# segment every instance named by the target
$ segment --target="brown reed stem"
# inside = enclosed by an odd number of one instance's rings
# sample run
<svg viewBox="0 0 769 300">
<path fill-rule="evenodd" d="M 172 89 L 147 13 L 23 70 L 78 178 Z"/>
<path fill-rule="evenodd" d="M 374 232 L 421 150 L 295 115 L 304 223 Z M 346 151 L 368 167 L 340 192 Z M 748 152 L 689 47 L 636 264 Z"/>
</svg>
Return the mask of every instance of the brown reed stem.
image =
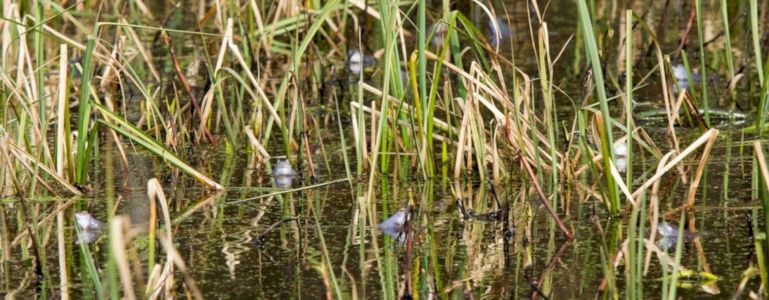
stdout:
<svg viewBox="0 0 769 300">
<path fill-rule="evenodd" d="M 201 124 L 205 124 L 205 119 L 204 115 L 197 98 L 193 92 L 189 83 L 186 78 L 179 62 L 175 53 L 173 46 L 173 42 L 168 34 L 164 32 L 162 35 L 164 41 L 168 47 L 171 58 L 177 75 L 185 90 L 188 94 L 192 103 L 195 112 L 198 116 Z M 216 144 L 216 141 L 206 126 L 201 126 L 206 137 L 211 144 Z"/>
<path fill-rule="evenodd" d="M 563 223 L 554 210 L 544 193 L 531 166 L 526 157 L 523 156 L 523 151 L 519 148 L 517 146 L 511 126 L 505 124 L 504 128 L 507 138 L 510 144 L 518 154 L 522 164 L 526 170 L 528 175 L 536 189 L 542 201 L 549 213 L 553 218 L 561 231 L 567 236 L 569 240 L 573 240 L 573 235 Z M 513 121 L 508 119 L 508 124 Z"/>
</svg>

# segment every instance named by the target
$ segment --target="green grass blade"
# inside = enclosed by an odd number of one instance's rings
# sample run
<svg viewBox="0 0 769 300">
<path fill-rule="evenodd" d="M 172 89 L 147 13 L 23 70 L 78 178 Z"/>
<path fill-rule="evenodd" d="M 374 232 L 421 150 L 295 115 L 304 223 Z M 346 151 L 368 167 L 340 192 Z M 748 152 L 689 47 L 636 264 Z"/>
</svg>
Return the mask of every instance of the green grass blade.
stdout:
<svg viewBox="0 0 769 300">
<path fill-rule="evenodd" d="M 93 106 L 106 118 L 100 122 L 126 137 L 137 143 L 149 151 L 155 154 L 171 165 L 179 169 L 210 187 L 216 189 L 223 189 L 221 185 L 195 169 L 184 162 L 172 152 L 143 132 L 128 122 L 124 119 L 101 105 L 94 103 Z"/>
<path fill-rule="evenodd" d="M 611 123 L 611 117 L 609 111 L 603 74 L 596 40 L 586 1 L 578 0 L 579 17 L 584 36 L 586 49 L 592 69 L 601 110 L 601 116 L 606 119 L 603 123 L 603 139 L 601 144 L 604 159 L 603 162 L 606 182 L 608 191 L 607 193 L 611 204 L 610 211 L 614 214 L 619 213 L 619 189 L 613 177 L 609 174 L 610 166 L 610 160 L 614 160 L 613 147 L 613 139 Z"/>
<path fill-rule="evenodd" d="M 92 37 L 88 39 L 86 51 L 84 53 L 84 59 L 83 70 L 81 80 L 79 106 L 78 132 L 76 162 L 77 167 L 76 178 L 76 183 L 80 184 L 84 184 L 87 178 L 87 161 L 86 156 L 87 152 L 86 145 L 88 134 L 87 134 L 90 123 L 90 84 L 93 68 L 93 54 L 97 37 Z M 93 31 L 98 33 L 98 27 Z"/>
</svg>

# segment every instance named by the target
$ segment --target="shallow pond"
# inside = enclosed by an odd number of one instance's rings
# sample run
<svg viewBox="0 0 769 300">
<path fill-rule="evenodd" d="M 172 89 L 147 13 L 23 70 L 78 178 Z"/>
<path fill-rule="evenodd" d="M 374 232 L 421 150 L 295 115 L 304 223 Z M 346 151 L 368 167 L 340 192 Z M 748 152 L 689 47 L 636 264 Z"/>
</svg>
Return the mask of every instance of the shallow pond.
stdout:
<svg viewBox="0 0 769 300">
<path fill-rule="evenodd" d="M 32 195 L 24 197 L 36 222 L 38 254 L 27 231 L 19 197 L 9 195 L 0 202 L 0 258 L 0 295 L 19 298 L 55 298 L 61 295 L 61 270 L 66 270 L 70 298 L 97 298 L 84 247 L 91 253 L 101 279 L 107 287 L 113 267 L 111 220 L 126 215 L 130 221 L 123 234 L 132 236 L 127 254 L 139 294 L 150 276 L 149 259 L 159 262 L 168 249 L 148 238 L 149 222 L 159 220 L 156 230 L 165 236 L 167 224 L 184 265 L 171 270 L 179 284 L 166 295 L 191 296 L 190 280 L 205 298 L 238 299 L 354 298 L 361 299 L 427 298 L 456 299 L 516 299 L 520 298 L 583 299 L 599 297 L 613 283 L 624 297 L 627 267 L 620 251 L 630 229 L 630 208 L 611 216 L 601 200 L 602 175 L 589 170 L 576 178 L 563 178 L 554 186 L 545 171 L 539 178 L 562 220 L 574 235 L 570 240 L 556 226 L 516 158 L 505 157 L 508 175 L 499 181 L 479 177 L 472 168 L 459 178 L 452 178 L 454 160 L 440 161 L 440 150 L 435 156 L 437 175 L 426 181 L 415 164 L 415 152 L 388 154 L 403 159 L 391 173 L 368 177 L 368 171 L 347 180 L 345 160 L 355 161 L 352 113 L 345 107 L 339 121 L 330 102 L 311 102 L 306 111 L 323 125 L 312 129 L 325 144 L 326 159 L 315 156 L 312 178 L 306 161 L 293 156 L 294 168 L 303 175 L 273 177 L 269 166 L 255 162 L 253 148 L 180 144 L 176 151 L 195 168 L 227 188 L 215 193 L 132 142 L 101 135 L 85 196 L 70 198 Z M 740 123 L 721 121 L 719 136 L 710 154 L 685 228 L 695 232 L 682 239 L 680 265 L 701 274 L 679 279 L 678 295 L 687 298 L 727 298 L 759 291 L 760 277 L 742 275 L 757 263 L 755 228 L 764 228 L 762 203 L 754 197 L 754 133 L 741 130 L 754 117 L 758 83 L 741 81 L 730 101 L 724 100 L 729 82 L 725 73 L 721 7 L 716 1 L 705 1 L 702 18 L 706 29 L 709 91 L 716 109 L 741 113 Z M 538 29 L 538 8 L 547 22 L 554 71 L 558 150 L 571 156 L 580 147 L 572 141 L 575 110 L 586 96 L 584 85 L 589 80 L 574 0 L 542 1 L 537 9 L 523 1 L 506 1 L 494 5 L 497 14 L 509 13 L 510 28 L 500 29 L 500 40 L 489 38 L 490 44 L 499 43 L 501 57 L 513 57 L 522 73 L 537 74 L 537 59 L 530 34 Z M 596 31 L 607 37 L 605 60 L 614 68 L 623 61 L 616 37 L 624 21 L 620 13 L 629 8 L 655 27 L 662 54 L 678 53 L 680 34 L 686 30 L 693 1 L 595 1 Z M 642 82 L 635 94 L 638 124 L 665 154 L 670 148 L 666 121 L 641 120 L 642 113 L 664 108 L 654 49 L 639 40 L 635 79 Z M 678 227 L 679 212 L 689 192 L 689 183 L 698 165 L 699 155 L 685 159 L 680 172 L 664 176 L 658 189 L 659 220 Z M 347 63 L 337 58 L 321 66 L 344 104 L 357 100 L 357 81 L 343 70 Z M 198 8 L 148 2 L 156 20 L 166 15 L 165 27 L 190 31 L 196 22 L 184 13 L 198 13 Z M 661 261 L 655 253 L 642 280 L 644 298 L 657 298 L 668 288 Z M 218 47 L 220 35 L 205 43 L 176 33 L 183 64 L 192 64 L 206 47 Z M 469 0 L 451 4 L 476 24 L 481 33 L 489 34 L 486 12 Z M 640 184 L 654 173 L 660 158 L 647 153 L 636 156 L 632 163 Z M 148 199 L 148 182 L 157 177 L 167 199 L 171 225 L 163 221 L 163 207 Z M 364 38 L 366 56 L 382 48 L 378 22 L 369 18 L 360 22 L 370 30 Z M 138 91 L 125 89 L 114 93 L 130 99 L 125 118 L 138 122 L 144 108 Z M 682 121 L 674 127 L 682 149 L 705 131 Z M 363 75 L 368 85 L 381 86 L 382 53 Z M 731 33 L 735 44 L 750 35 L 747 16 L 735 19 Z M 701 73 L 695 28 L 684 48 L 696 71 Z M 297 146 L 282 141 L 281 130 L 274 130 L 275 141 L 264 150 L 278 156 Z M 392 233 L 377 226 L 403 208 L 407 220 Z M 77 223 L 84 218 L 87 211 L 101 224 L 86 228 L 92 236 L 86 241 L 78 237 Z M 162 75 L 172 79 L 176 71 L 162 50 L 157 63 Z M 263 82 L 271 98 L 278 89 L 278 72 Z M 428 21 L 440 16 L 441 1 L 428 1 Z M 47 277 L 41 276 L 31 262 L 38 256 L 45 257 Z M 741 42 L 734 52 L 740 62 L 753 58 Z M 732 16 L 748 10 L 747 0 L 728 6 Z M 621 87 L 625 79 L 614 71 L 608 80 Z M 611 114 L 623 115 L 621 102 L 612 101 Z M 403 15 L 415 19 L 416 8 L 406 3 Z M 220 142 L 228 138 L 223 125 L 213 134 Z M 149 36 L 139 37 L 148 46 L 161 43 Z M 322 44 L 312 51 L 335 51 L 335 46 Z M 675 245 L 659 252 L 675 257 Z M 296 40 L 280 39 L 279 47 L 287 47 Z M 761 3 L 761 17 L 767 19 L 767 3 Z M 369 104 L 378 99 L 368 93 L 363 101 Z M 509 66 L 499 72 L 512 77 L 514 72 Z M 339 133 L 344 131 L 348 145 L 342 146 Z M 286 61 L 275 59 L 274 66 L 279 69 Z M 204 18 L 221 18 L 214 10 Z M 228 3 L 229 13 L 241 6 Z M 165 94 L 183 93 L 169 87 Z M 227 97 L 248 92 L 228 91 Z M 162 109 L 174 111 L 176 103 Z M 412 34 L 404 39 L 415 44 Z M 682 58 L 673 54 L 674 65 Z"/>
</svg>

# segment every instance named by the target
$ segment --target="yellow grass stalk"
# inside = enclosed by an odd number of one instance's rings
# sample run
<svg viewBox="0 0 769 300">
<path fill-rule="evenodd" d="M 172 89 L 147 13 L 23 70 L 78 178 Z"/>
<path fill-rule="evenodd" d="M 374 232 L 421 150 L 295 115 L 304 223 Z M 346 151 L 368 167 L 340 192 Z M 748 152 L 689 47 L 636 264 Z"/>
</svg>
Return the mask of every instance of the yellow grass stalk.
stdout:
<svg viewBox="0 0 769 300">
<path fill-rule="evenodd" d="M 643 184 L 632 194 L 633 198 L 636 198 L 650 186 L 675 166 L 701 146 L 705 144 L 710 142 L 716 138 L 719 132 L 717 129 L 710 129 L 688 147 L 685 149 L 670 162 L 666 164 L 663 168 L 659 170 L 650 178 Z"/>
<path fill-rule="evenodd" d="M 62 300 L 69 300 L 68 287 L 69 283 L 68 281 L 66 251 L 66 244 L 64 230 L 64 212 L 61 208 L 56 215 L 57 223 L 57 235 L 58 257 L 59 265 L 60 287 L 60 296 Z M 60 208 L 63 206 L 60 200 L 59 205 Z"/>
<path fill-rule="evenodd" d="M 715 134 L 711 134 L 707 142 L 703 151 L 696 171 L 695 176 L 689 187 L 688 195 L 686 201 L 686 206 L 689 210 L 693 207 L 697 190 L 706 165 L 714 143 L 717 137 L 717 130 Z"/>
<path fill-rule="evenodd" d="M 114 216 L 110 225 L 111 248 L 114 259 L 118 267 L 119 275 L 123 291 L 123 298 L 129 300 L 135 300 L 136 296 L 134 292 L 133 282 L 131 272 L 129 266 L 128 257 L 126 253 L 125 246 L 130 238 L 125 234 L 130 227 L 130 219 L 125 216 Z"/>
<path fill-rule="evenodd" d="M 63 43 L 60 47 L 59 74 L 59 79 L 57 105 L 57 115 L 56 156 L 56 174 L 60 177 L 65 178 L 65 169 L 67 162 L 73 160 L 66 156 L 70 156 L 71 152 L 68 145 L 70 145 L 69 138 L 66 134 L 66 119 L 68 106 L 66 86 L 67 88 L 67 71 L 68 61 L 67 46 Z"/>
</svg>

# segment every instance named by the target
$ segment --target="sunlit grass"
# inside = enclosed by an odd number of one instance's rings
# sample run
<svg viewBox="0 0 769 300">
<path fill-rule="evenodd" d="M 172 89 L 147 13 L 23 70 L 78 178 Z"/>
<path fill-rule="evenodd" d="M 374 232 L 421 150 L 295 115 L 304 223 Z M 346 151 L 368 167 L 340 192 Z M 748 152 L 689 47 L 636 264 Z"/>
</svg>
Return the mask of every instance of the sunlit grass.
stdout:
<svg viewBox="0 0 769 300">
<path fill-rule="evenodd" d="M 767 224 L 767 169 L 759 141 L 749 163 L 736 149 L 762 137 L 769 108 L 761 44 L 760 1 L 742 3 L 695 1 L 685 29 L 670 25 L 673 7 L 641 9 L 635 2 L 610 11 L 602 0 L 547 4 L 532 0 L 517 3 L 430 1 L 254 1 L 203 0 L 184 7 L 137 0 L 120 5 L 92 0 L 67 4 L 44 1 L 3 2 L 0 79 L 0 191 L 6 199 L 0 207 L 0 257 L 7 265 L 21 265 L 42 284 L 33 291 L 27 280 L 5 279 L 3 293 L 13 288 L 48 299 L 55 292 L 63 298 L 211 298 L 209 270 L 230 272 L 212 284 L 244 280 L 243 268 L 290 262 L 278 292 L 270 281 L 251 288 L 281 296 L 343 298 L 587 298 L 599 295 L 609 298 L 676 298 L 695 273 L 703 279 L 722 270 L 711 270 L 703 247 L 712 232 L 687 242 L 681 233 L 672 254 L 657 247 L 659 224 L 676 219 L 679 232 L 713 220 L 698 215 L 698 208 L 716 209 L 708 196 L 722 186 L 724 219 L 734 221 L 732 211 L 754 209 L 754 251 L 736 296 L 767 281 L 765 256 Z M 85 233 L 72 216 L 86 210 L 105 220 L 104 238 L 73 245 Z M 764 211 L 726 200 L 733 190 L 739 195 L 745 187 L 734 179 L 752 171 L 754 199 L 762 199 Z M 409 212 L 402 238 L 383 237 L 376 225 L 401 208 Z M 295 170 L 286 187 L 271 171 L 279 157 Z M 680 80 L 670 72 L 679 61 L 686 66 L 688 92 L 672 88 Z M 356 73 L 349 66 L 353 49 L 373 63 Z M 149 208 L 147 221 L 128 218 L 137 203 Z M 703 281 L 696 283 L 707 293 L 732 291 Z M 752 127 L 734 131 L 736 117 Z M 708 182 L 714 173 L 724 180 L 715 188 Z M 653 19 L 665 8 L 666 22 Z M 749 37 L 748 43 L 733 42 L 732 38 Z M 563 278 L 580 272 L 585 279 Z M 729 140 L 724 147 L 718 139 L 726 134 Z M 579 293 L 561 294 L 575 286 Z M 744 21 L 733 14 L 746 11 Z M 692 84 L 698 72 L 702 83 Z M 184 236 L 193 232 L 206 238 Z"/>
</svg>

